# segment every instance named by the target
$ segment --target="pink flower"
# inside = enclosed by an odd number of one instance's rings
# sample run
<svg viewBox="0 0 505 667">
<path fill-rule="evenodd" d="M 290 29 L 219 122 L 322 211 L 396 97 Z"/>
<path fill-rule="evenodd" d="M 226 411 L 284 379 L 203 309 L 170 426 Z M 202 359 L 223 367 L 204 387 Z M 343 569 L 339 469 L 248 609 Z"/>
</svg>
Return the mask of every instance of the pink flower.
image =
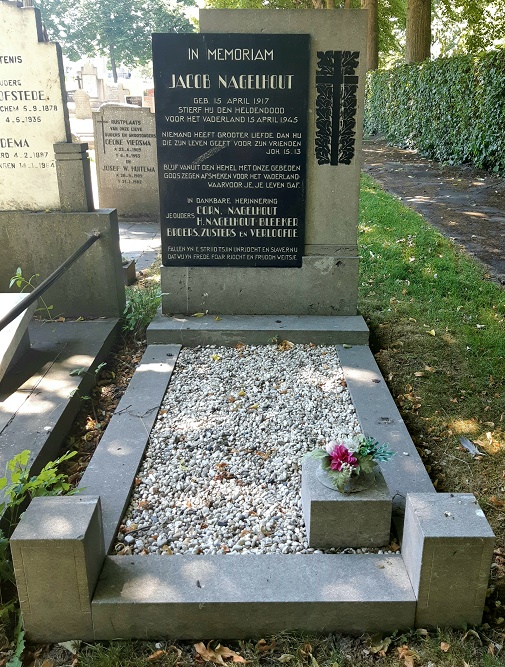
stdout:
<svg viewBox="0 0 505 667">
<path fill-rule="evenodd" d="M 330 466 L 332 470 L 342 471 L 342 464 L 348 464 L 353 467 L 357 467 L 358 463 L 357 458 L 343 445 L 336 445 L 330 454 L 331 460 Z"/>
</svg>

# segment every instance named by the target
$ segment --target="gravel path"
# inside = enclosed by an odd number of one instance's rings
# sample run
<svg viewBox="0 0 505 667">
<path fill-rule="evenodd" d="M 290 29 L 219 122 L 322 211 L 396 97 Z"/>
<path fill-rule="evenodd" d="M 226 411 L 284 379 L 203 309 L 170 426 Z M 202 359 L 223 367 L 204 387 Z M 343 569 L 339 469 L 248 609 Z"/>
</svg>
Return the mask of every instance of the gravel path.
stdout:
<svg viewBox="0 0 505 667">
<path fill-rule="evenodd" d="M 309 553 L 301 507 L 301 460 L 304 453 L 333 439 L 352 436 L 360 431 L 335 347 L 282 344 L 284 345 L 186 348 L 182 350 L 149 445 L 116 546 L 116 553 L 194 554 L 237 553 Z"/>
</svg>

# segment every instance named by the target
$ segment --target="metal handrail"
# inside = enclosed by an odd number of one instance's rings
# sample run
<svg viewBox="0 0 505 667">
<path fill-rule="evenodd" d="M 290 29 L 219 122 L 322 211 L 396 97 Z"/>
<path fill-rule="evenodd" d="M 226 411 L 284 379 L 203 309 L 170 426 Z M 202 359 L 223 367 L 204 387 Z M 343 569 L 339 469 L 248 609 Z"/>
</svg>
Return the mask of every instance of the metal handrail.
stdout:
<svg viewBox="0 0 505 667">
<path fill-rule="evenodd" d="M 2 330 L 39 298 L 56 280 L 64 274 L 77 259 L 81 256 L 101 237 L 101 233 L 94 231 L 88 238 L 76 251 L 47 278 L 11 310 L 4 317 L 0 318 L 0 331 Z"/>
</svg>

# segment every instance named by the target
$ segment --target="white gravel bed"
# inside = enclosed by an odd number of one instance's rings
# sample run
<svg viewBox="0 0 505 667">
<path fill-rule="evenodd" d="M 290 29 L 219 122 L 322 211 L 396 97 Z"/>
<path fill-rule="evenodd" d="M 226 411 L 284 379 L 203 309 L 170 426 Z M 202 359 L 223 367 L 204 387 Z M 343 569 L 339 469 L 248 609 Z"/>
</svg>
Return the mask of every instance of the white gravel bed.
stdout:
<svg viewBox="0 0 505 667">
<path fill-rule="evenodd" d="M 359 434 L 360 430 L 335 347 L 284 345 L 185 348 L 181 352 L 138 476 L 130 504 L 117 537 L 115 553 L 134 554 L 310 553 L 301 508 L 301 459 L 306 452 L 329 441 Z"/>
</svg>

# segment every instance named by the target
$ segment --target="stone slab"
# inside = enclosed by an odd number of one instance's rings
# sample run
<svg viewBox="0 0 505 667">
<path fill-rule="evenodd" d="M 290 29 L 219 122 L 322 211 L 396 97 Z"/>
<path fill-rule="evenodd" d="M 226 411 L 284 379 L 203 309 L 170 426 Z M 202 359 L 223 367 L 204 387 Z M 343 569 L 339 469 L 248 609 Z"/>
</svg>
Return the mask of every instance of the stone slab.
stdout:
<svg viewBox="0 0 505 667">
<path fill-rule="evenodd" d="M 380 465 L 382 473 L 390 491 L 393 502 L 393 511 L 398 514 L 403 514 L 407 493 L 435 492 L 429 476 L 377 365 L 368 345 L 353 345 L 351 349 L 338 346 L 338 354 L 342 365 L 345 378 L 363 433 L 375 438 L 382 443 L 388 443 L 391 449 L 395 452 L 395 456 L 387 462 Z"/>
<path fill-rule="evenodd" d="M 310 548 L 325 549 L 347 547 L 382 547 L 389 543 L 390 538 L 392 503 L 388 488 L 379 472 L 375 487 L 355 493 L 345 494 L 326 487 L 316 478 L 316 473 L 320 466 L 320 460 L 306 458 L 302 465 L 302 503 L 304 519 Z"/>
<path fill-rule="evenodd" d="M 244 556 L 189 556 L 179 557 L 155 556 L 107 557 L 92 603 L 92 613 L 96 639 L 115 637 L 201 639 L 205 637 L 217 637 L 221 639 L 259 637 L 280 632 L 297 630 L 324 634 L 335 632 L 354 634 L 378 631 L 386 632 L 412 627 L 416 602 L 401 557 L 371 554 L 363 555 L 250 555 Z"/>
<path fill-rule="evenodd" d="M 21 267 L 24 276 L 39 275 L 38 281 L 42 281 L 50 275 L 80 247 L 93 232 L 98 231 L 102 236 L 93 246 L 89 248 L 43 296 L 46 303 L 53 306 L 52 316 L 79 317 L 121 317 L 125 304 L 125 292 L 119 243 L 117 212 L 109 208 L 90 212 L 45 212 L 37 213 L 20 211 L 0 212 L 0 285 L 8 285 L 17 268 Z"/>
<path fill-rule="evenodd" d="M 32 500 L 29 508 L 23 515 L 10 541 L 21 609 L 28 639 L 37 642 L 51 641 L 55 635 L 62 640 L 71 640 L 77 636 L 92 639 L 91 600 L 105 555 L 103 542 L 99 499 L 86 496 L 67 496 L 63 497 L 38 497 Z"/>
<path fill-rule="evenodd" d="M 16 455 L 27 449 L 31 451 L 30 464 L 32 473 L 36 474 L 49 461 L 55 458 L 81 404 L 80 395 L 87 395 L 95 378 L 94 371 L 99 364 L 105 360 L 116 339 L 118 319 L 92 321 L 55 323 L 31 322 L 29 328 L 32 345 L 21 361 L 10 370 L 0 384 L 0 470 L 4 470 L 7 463 Z M 71 376 L 70 371 L 84 367 L 90 372 L 77 376 Z"/>
<path fill-rule="evenodd" d="M 357 316 L 358 257 L 356 252 L 354 256 L 341 257 L 329 256 L 303 256 L 301 268 L 225 267 L 161 267 L 162 309 L 165 314 L 181 313 L 189 314 L 208 311 L 213 314 L 271 315 L 276 314 L 338 316 Z"/>
<path fill-rule="evenodd" d="M 404 562 L 418 600 L 416 611 L 416 627 L 458 627 L 481 624 L 494 547 L 494 534 L 473 494 L 429 494 L 408 494 L 407 499 L 402 547 Z"/>
<path fill-rule="evenodd" d="M 0 382 L 6 373 L 11 363 L 15 359 L 19 347 L 22 343 L 26 352 L 29 347 L 29 334 L 27 341 L 26 336 L 28 325 L 37 307 L 37 303 L 33 303 L 13 321 L 0 331 Z M 26 294 L 0 293 L 0 316 L 5 316 L 24 299 L 28 296 Z"/>
<path fill-rule="evenodd" d="M 267 344 L 278 338 L 296 343 L 333 344 L 366 344 L 368 340 L 368 328 L 361 316 L 347 317 L 279 315 L 266 316 L 224 315 L 217 319 L 210 315 L 200 317 L 174 316 L 170 317 L 158 314 L 147 328 L 148 344 L 175 343 L 190 347 L 208 344 L 231 346 L 239 342 L 245 344 Z"/>
<path fill-rule="evenodd" d="M 78 488 L 90 495 L 96 495 L 101 498 L 105 547 L 109 551 L 119 524 L 127 507 L 134 478 L 149 440 L 150 433 L 169 382 L 180 349 L 179 345 L 149 345 L 125 392 L 118 405 L 82 478 Z"/>
</svg>

